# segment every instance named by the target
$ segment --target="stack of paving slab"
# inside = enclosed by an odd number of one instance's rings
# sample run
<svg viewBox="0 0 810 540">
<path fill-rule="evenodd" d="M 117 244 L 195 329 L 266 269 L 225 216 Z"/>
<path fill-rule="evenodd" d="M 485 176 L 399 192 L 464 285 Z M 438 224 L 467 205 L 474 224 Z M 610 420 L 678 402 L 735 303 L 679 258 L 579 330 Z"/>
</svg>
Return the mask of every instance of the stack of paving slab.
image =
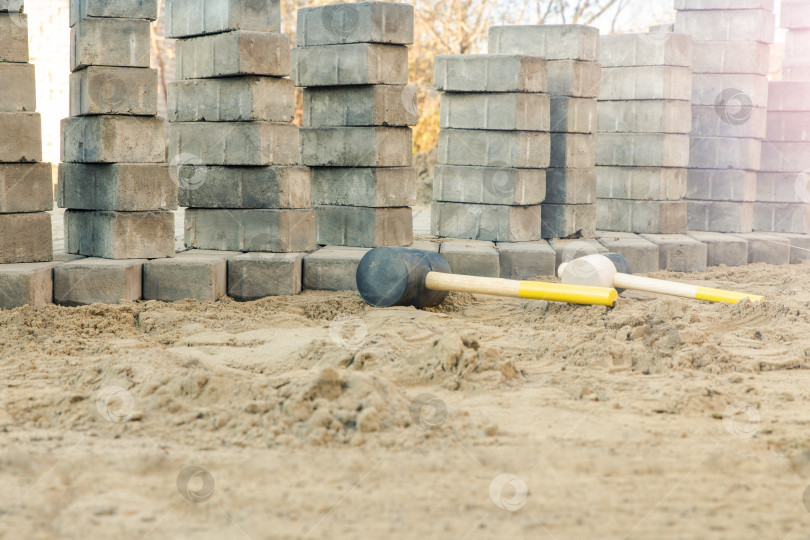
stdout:
<svg viewBox="0 0 810 540">
<path fill-rule="evenodd" d="M 597 142 L 597 228 L 601 230 L 653 234 L 681 234 L 687 232 L 687 208 L 683 198 L 686 192 L 686 169 L 689 164 L 689 135 L 691 128 L 692 39 L 688 36 L 655 29 L 649 33 L 602 36 L 600 47 L 602 74 Z"/>
<path fill-rule="evenodd" d="M 185 244 L 193 250 L 179 254 L 175 260 L 150 263 L 145 268 L 145 298 L 168 301 L 186 298 L 213 300 L 226 293 L 238 300 L 251 300 L 268 296 L 297 294 L 301 291 L 302 259 L 315 248 L 315 215 L 311 208 L 311 190 L 309 169 L 300 165 L 299 132 L 293 121 L 295 110 L 295 88 L 289 77 L 291 70 L 290 38 L 281 32 L 281 16 L 279 0 L 170 0 L 167 4 L 167 37 L 176 38 L 176 61 L 177 81 L 168 90 L 169 158 L 178 181 L 180 205 L 185 207 Z M 205 277 L 197 285 L 188 279 L 189 271 Z"/>
<path fill-rule="evenodd" d="M 36 109 L 35 71 L 33 65 L 29 63 L 27 17 L 22 11 L 22 3 L 0 0 L 0 95 L 0 195 L 0 309 L 9 309 L 27 304 L 38 305 L 50 303 L 52 298 L 52 249 L 51 218 L 47 212 L 53 208 L 53 196 L 51 164 L 42 162 L 41 121 Z"/>
<path fill-rule="evenodd" d="M 312 200 L 317 222 L 317 244 L 326 247 L 304 259 L 304 288 L 319 290 L 355 289 L 355 267 L 369 249 L 382 246 L 407 246 L 413 243 L 413 206 L 416 196 L 416 172 L 412 165 L 412 127 L 417 123 L 416 89 L 408 85 L 408 46 L 414 42 L 414 8 L 409 4 L 382 2 L 359 2 L 298 9 L 297 45 L 293 52 L 293 78 L 296 86 L 304 88 L 301 139 L 302 162 L 312 169 Z"/>
<path fill-rule="evenodd" d="M 687 179 L 688 223 L 689 231 L 709 231 L 729 233 L 750 233 L 753 229 L 753 202 L 756 196 L 756 177 L 761 161 L 761 145 L 765 135 L 768 82 L 769 44 L 773 42 L 775 27 L 772 0 L 675 0 L 677 10 L 675 30 L 693 37 L 693 57 L 692 128 L 690 148 L 690 168 Z"/>
<path fill-rule="evenodd" d="M 62 121 L 61 163 L 59 169 L 58 203 L 64 209 L 65 249 L 67 253 L 91 257 L 58 267 L 55 271 L 54 297 L 57 303 L 72 305 L 96 302 L 115 303 L 122 300 L 136 300 L 142 298 L 142 268 L 147 259 L 173 257 L 175 252 L 173 211 L 176 207 L 176 185 L 171 178 L 165 159 L 164 119 L 157 116 L 157 71 L 150 68 L 151 23 L 157 16 L 157 1 L 111 2 L 100 0 L 73 0 L 70 4 L 71 43 L 70 116 Z"/>
<path fill-rule="evenodd" d="M 596 137 L 597 99 L 600 92 L 601 71 L 599 63 L 599 31 L 595 28 L 578 25 L 540 25 L 536 26 L 495 26 L 490 29 L 488 51 L 492 54 L 523 54 L 542 57 L 547 60 L 547 92 L 551 98 L 550 123 L 550 163 L 546 180 L 546 194 L 542 207 L 542 237 L 548 239 L 574 237 L 593 238 L 596 230 Z"/>
</svg>

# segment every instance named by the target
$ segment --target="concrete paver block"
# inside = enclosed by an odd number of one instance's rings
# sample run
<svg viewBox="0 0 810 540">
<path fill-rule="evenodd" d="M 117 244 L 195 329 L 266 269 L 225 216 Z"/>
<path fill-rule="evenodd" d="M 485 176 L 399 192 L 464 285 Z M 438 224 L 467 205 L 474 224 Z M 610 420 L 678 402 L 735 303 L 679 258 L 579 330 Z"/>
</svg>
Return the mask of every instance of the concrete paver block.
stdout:
<svg viewBox="0 0 810 540">
<path fill-rule="evenodd" d="M 437 55 L 434 59 L 434 88 L 441 92 L 484 92 L 488 93 L 507 92 L 545 93 L 548 87 L 547 63 L 544 58 L 514 54 L 465 54 L 463 55 Z"/>
<path fill-rule="evenodd" d="M 562 263 L 566 263 L 578 258 L 594 254 L 603 254 L 609 251 L 598 241 L 594 239 L 550 239 L 549 243 L 556 255 L 554 276 L 556 275 L 559 267 Z"/>
<path fill-rule="evenodd" d="M 692 38 L 686 35 L 671 33 L 636 33 L 634 34 L 624 34 L 606 35 L 600 37 L 600 53 L 599 62 L 602 67 L 660 66 L 675 66 L 692 67 Z"/>
<path fill-rule="evenodd" d="M 250 252 L 292 253 L 313 251 L 315 247 L 315 212 L 309 209 L 280 210 L 276 209 L 235 209 L 223 210 L 201 209 L 187 209 L 185 213 L 185 242 L 187 247 L 195 249 Z"/>
<path fill-rule="evenodd" d="M 70 25 L 73 26 L 82 19 L 89 18 L 119 18 L 156 20 L 158 15 L 157 0 L 140 0 L 136 2 L 125 0 L 70 0 L 69 10 L 70 14 Z"/>
<path fill-rule="evenodd" d="M 810 81 L 806 82 L 786 81 L 773 81 L 769 83 L 769 90 L 768 111 L 805 111 L 810 110 Z"/>
<path fill-rule="evenodd" d="M 167 113 L 169 122 L 236 122 L 247 121 L 292 122 L 295 112 L 295 88 L 291 79 L 259 76 L 240 76 L 215 79 L 194 80 L 174 82 L 169 84 Z"/>
<path fill-rule="evenodd" d="M 804 203 L 810 203 L 810 170 L 800 173 L 758 172 L 756 180 L 756 197 L 751 199 L 761 202 Z"/>
<path fill-rule="evenodd" d="M 609 252 L 622 254 L 630 263 L 634 274 L 642 274 L 656 272 L 659 270 L 659 251 L 658 246 L 636 234 L 629 233 L 598 231 L 596 235 L 598 240 Z"/>
<path fill-rule="evenodd" d="M 177 206 L 177 184 L 172 178 L 168 164 L 102 164 L 62 163 L 59 167 L 59 181 L 57 189 L 57 198 L 60 208 L 130 212 L 160 210 L 175 210 Z"/>
<path fill-rule="evenodd" d="M 810 28 L 810 7 L 802 0 L 782 0 L 781 5 L 781 13 L 780 26 L 787 29 L 802 28 Z"/>
<path fill-rule="evenodd" d="M 587 168 L 550 168 L 546 170 L 546 192 L 544 202 L 551 204 L 592 204 L 596 202 L 597 173 L 594 167 Z"/>
<path fill-rule="evenodd" d="M 444 129 L 439 132 L 438 163 L 444 165 L 531 168 L 547 168 L 550 164 L 550 137 L 548 133 L 536 132 L 500 131 L 496 132 L 477 130 Z"/>
<path fill-rule="evenodd" d="M 767 109 L 756 107 L 743 107 L 731 105 L 725 107 L 711 106 L 703 106 L 693 105 L 691 116 L 691 135 L 697 137 L 720 137 L 753 138 L 764 139 L 766 134 L 766 118 L 768 114 Z"/>
<path fill-rule="evenodd" d="M 687 170 L 683 168 L 633 167 L 616 167 L 600 166 L 596 168 L 597 180 L 597 189 L 596 194 L 597 198 L 614 199 L 655 200 L 681 200 L 686 195 L 687 177 Z"/>
<path fill-rule="evenodd" d="M 785 265 L 790 264 L 791 258 L 791 247 L 789 242 L 782 242 L 767 234 L 755 233 L 737 235 L 748 242 L 748 264 L 761 263 L 765 263 L 775 265 Z"/>
<path fill-rule="evenodd" d="M 766 76 L 751 74 L 695 74 L 693 80 L 691 101 L 693 105 L 701 105 L 717 107 L 727 106 L 733 111 L 740 108 L 758 107 L 763 108 L 767 107 L 768 97 L 768 80 Z M 744 111 L 740 114 L 744 115 L 748 111 Z"/>
<path fill-rule="evenodd" d="M 301 163 L 312 167 L 410 167 L 412 163 L 412 130 L 406 127 L 343 127 L 311 128 L 305 127 L 300 130 Z"/>
<path fill-rule="evenodd" d="M 707 266 L 718 266 L 722 265 L 731 266 L 744 266 L 748 264 L 748 242 L 737 235 L 713 232 L 689 232 L 688 236 L 706 245 L 707 247 Z"/>
<path fill-rule="evenodd" d="M 0 310 L 9 310 L 25 306 L 45 306 L 53 303 L 53 269 L 60 261 L 50 262 L 7 264 L 0 265 Z"/>
<path fill-rule="evenodd" d="M 71 29 L 70 69 L 74 72 L 89 66 L 108 66 L 150 68 L 151 48 L 151 21 L 143 19 L 98 18 L 87 18 L 77 22 Z"/>
<path fill-rule="evenodd" d="M 592 134 L 562 133 L 551 133 L 550 138 L 550 162 L 549 166 L 553 168 L 593 168 L 596 163 L 596 136 Z"/>
<path fill-rule="evenodd" d="M 785 60 L 791 65 L 807 65 L 810 59 L 808 56 L 808 49 L 810 49 L 810 31 L 807 29 L 791 29 L 786 33 L 785 44 Z M 809 22 L 806 26 L 810 26 Z"/>
<path fill-rule="evenodd" d="M 737 169 L 755 171 L 760 168 L 762 153 L 762 145 L 761 140 L 750 138 L 710 137 L 692 137 L 690 141 L 689 160 L 689 167 L 700 169 Z"/>
<path fill-rule="evenodd" d="M 39 113 L 29 112 L 17 112 L 13 113 L 0 113 L 0 133 L 6 134 L 0 138 L 0 163 L 27 162 L 37 162 L 42 161 L 41 119 Z M 8 134 L 15 134 L 9 137 Z"/>
<path fill-rule="evenodd" d="M 300 164 L 300 155 L 297 126 L 286 123 L 258 122 L 185 122 L 169 124 L 168 158 L 171 164 L 191 163 L 210 165 L 240 165 L 245 166 L 296 165 Z"/>
<path fill-rule="evenodd" d="M 693 46 L 693 61 L 692 70 L 694 74 L 715 73 L 733 73 L 767 75 L 769 70 L 770 53 L 768 44 L 755 41 L 694 41 Z"/>
<path fill-rule="evenodd" d="M 314 7 L 305 7 L 298 10 L 297 41 L 298 47 L 303 47 L 336 44 L 361 43 L 376 43 L 406 45 L 414 43 L 414 6 L 403 3 L 363 2 L 354 4 L 338 4 Z"/>
<path fill-rule="evenodd" d="M 684 100 L 689 101 L 692 97 L 693 89 L 692 73 L 689 68 L 668 66 L 644 66 L 642 67 L 615 67 L 602 69 L 600 100 L 608 101 L 631 100 Z"/>
<path fill-rule="evenodd" d="M 750 171 L 728 169 L 724 170 L 714 169 L 688 169 L 686 184 L 686 198 L 700 200 L 727 201 L 754 201 L 757 197 L 757 173 Z"/>
<path fill-rule="evenodd" d="M 303 268 L 303 260 L 305 253 L 269 254 L 271 253 L 247 253 L 228 260 L 228 295 L 238 301 L 251 301 L 272 296 L 289 296 L 298 294 L 302 291 Z"/>
<path fill-rule="evenodd" d="M 783 79 L 787 81 L 806 81 L 810 80 L 810 66 L 806 65 L 791 65 L 787 60 L 783 64 L 782 73 Z"/>
<path fill-rule="evenodd" d="M 597 100 L 593 98 L 574 98 L 566 96 L 552 96 L 550 100 L 550 132 L 582 133 L 596 133 L 598 123 Z"/>
<path fill-rule="evenodd" d="M 739 9 L 762 9 L 772 11 L 774 10 L 774 0 L 675 0 L 674 9 L 679 10 L 716 10 Z"/>
<path fill-rule="evenodd" d="M 164 120 L 159 117 L 106 116 L 72 117 L 64 118 L 61 123 L 61 162 L 102 163 L 165 163 Z"/>
<path fill-rule="evenodd" d="M 682 134 L 599 133 L 596 137 L 596 161 L 597 165 L 618 166 L 677 167 L 685 167 L 690 165 L 690 139 L 688 135 Z"/>
<path fill-rule="evenodd" d="M 729 10 L 721 9 L 719 10 L 705 10 L 677 11 L 675 27 L 677 33 L 692 35 L 695 40 L 716 41 L 757 41 L 765 43 L 773 43 L 775 35 L 775 18 L 772 11 L 760 9 L 739 9 Z"/>
<path fill-rule="evenodd" d="M 787 172 L 804 171 L 810 169 L 810 142 L 776 142 L 766 141 L 762 143 L 762 161 L 759 170 L 773 172 Z"/>
<path fill-rule="evenodd" d="M 77 116 L 111 114 L 152 116 L 157 115 L 157 93 L 158 81 L 157 70 L 145 68 L 128 68 L 97 66 L 90 66 L 70 75 L 70 116 Z"/>
<path fill-rule="evenodd" d="M 546 172 L 542 169 L 525 169 L 507 168 L 451 166 L 438 165 L 434 168 L 433 191 L 435 201 L 481 204 L 511 205 L 526 206 L 540 204 L 544 200 L 546 193 Z"/>
<path fill-rule="evenodd" d="M 487 241 L 455 239 L 451 239 L 441 243 L 440 253 L 448 262 L 454 274 L 496 278 L 501 276 L 499 253 L 494 243 Z"/>
<path fill-rule="evenodd" d="M 0 112 L 36 112 L 36 96 L 35 69 L 33 64 L 23 63 L 12 63 L 0 63 L 0 80 L 4 81 L 0 89 Z"/>
<path fill-rule="evenodd" d="M 734 233 L 746 233 L 753 231 L 753 203 L 742 202 L 700 201 L 687 200 L 688 228 L 692 231 L 704 231 Z"/>
<path fill-rule="evenodd" d="M 142 272 L 145 259 L 135 260 L 110 260 L 98 258 L 87 258 L 55 266 L 53 270 L 53 303 L 69 306 L 89 305 L 94 303 L 111 304 L 118 304 L 123 301 L 134 301 L 142 299 Z"/>
<path fill-rule="evenodd" d="M 595 98 L 600 97 L 602 73 L 601 67 L 596 62 L 586 62 L 574 60 L 553 60 L 547 62 L 548 84 L 548 94 L 555 96 L 565 96 L 583 98 Z"/>
<path fill-rule="evenodd" d="M 347 246 L 372 248 L 382 246 L 410 246 L 413 241 L 413 214 L 411 208 L 372 208 L 337 206 L 314 206 L 317 222 L 317 243 L 323 245 Z"/>
<path fill-rule="evenodd" d="M 44 212 L 35 213 L 0 214 L 0 264 L 30 263 L 51 261 L 53 255 L 52 246 L 51 216 Z"/>
<path fill-rule="evenodd" d="M 292 49 L 292 78 L 296 86 L 306 87 L 365 85 L 408 85 L 408 50 L 406 46 L 362 43 L 342 45 L 328 45 Z"/>
<path fill-rule="evenodd" d="M 493 130 L 550 131 L 550 97 L 543 94 L 519 93 L 446 93 L 441 96 L 440 115 L 440 128 Z"/>
<path fill-rule="evenodd" d="M 361 260 L 370 249 L 362 248 L 335 246 L 327 246 L 303 258 L 303 287 L 308 290 L 321 290 L 326 291 L 357 290 L 356 279 L 356 272 Z"/>
<path fill-rule="evenodd" d="M 537 241 L 541 239 L 541 209 L 539 205 L 522 207 L 518 206 L 484 205 L 434 201 L 431 214 L 433 235 L 441 237 L 480 240 L 498 242 L 520 242 Z"/>
<path fill-rule="evenodd" d="M 685 233 L 687 229 L 687 203 L 682 201 L 642 201 L 618 199 L 598 199 L 596 203 L 596 227 L 601 230 L 627 232 L 661 234 L 674 234 Z"/>
<path fill-rule="evenodd" d="M 691 107 L 689 101 L 653 100 L 643 101 L 600 101 L 598 105 L 598 131 L 608 133 L 689 133 L 692 128 Z"/>
<path fill-rule="evenodd" d="M 494 26 L 489 29 L 488 44 L 490 53 L 513 53 L 526 54 L 546 58 L 550 60 L 580 60 L 594 62 L 599 60 L 599 30 L 593 27 L 581 25 L 545 25 L 521 25 Z"/>
<path fill-rule="evenodd" d="M 239 30 L 274 33 L 281 33 L 281 9 L 279 0 L 170 0 L 166 6 L 166 38 L 182 38 L 210 34 L 215 34 Z"/>
<path fill-rule="evenodd" d="M 805 234 L 781 233 L 766 233 L 777 242 L 785 243 L 789 243 L 791 248 L 791 253 L 790 264 L 800 264 L 806 260 L 810 260 L 810 236 Z"/>
<path fill-rule="evenodd" d="M 278 77 L 290 76 L 291 70 L 290 40 L 287 34 L 243 31 L 231 32 L 180 40 L 176 44 L 176 79 L 200 79 L 242 75 L 256 75 Z"/>
<path fill-rule="evenodd" d="M 675 272 L 705 272 L 707 265 L 707 249 L 706 245 L 688 236 L 680 234 L 668 234 L 664 235 L 652 234 L 641 234 L 643 238 L 657 245 L 659 249 L 659 269 Z"/>
<path fill-rule="evenodd" d="M 769 111 L 767 115 L 767 137 L 768 141 L 779 142 L 795 142 L 810 141 L 810 127 L 807 122 L 810 122 L 810 111 L 801 112 L 801 111 L 784 112 L 776 111 Z"/>
<path fill-rule="evenodd" d="M 241 253 L 222 251 L 192 250 L 177 254 L 174 258 L 149 261 L 143 266 L 143 296 L 145 300 L 156 300 L 166 302 L 174 302 L 188 299 L 203 302 L 213 302 L 227 294 L 227 261 Z"/>
<path fill-rule="evenodd" d="M 563 205 L 551 204 L 543 204 L 542 211 L 542 224 L 541 237 L 547 239 L 564 238 L 575 236 L 586 238 L 593 238 L 596 230 L 596 206 L 592 204 Z"/>
<path fill-rule="evenodd" d="M 417 91 L 415 87 L 400 85 L 373 85 L 363 86 L 308 88 L 303 91 L 303 127 L 363 126 L 414 126 L 417 122 Z"/>
<path fill-rule="evenodd" d="M 403 167 L 369 168 L 341 167 L 337 168 L 311 168 L 312 182 L 312 205 L 335 205 L 379 208 L 386 207 L 405 207 L 413 205 L 416 199 L 417 172 L 414 168 Z"/>
<path fill-rule="evenodd" d="M 179 186 L 179 202 L 182 207 L 217 209 L 308 209 L 311 204 L 311 194 L 310 171 L 309 167 L 291 166 L 247 167 L 233 167 L 184 165 L 172 170 L 173 177 L 177 179 Z"/>
<path fill-rule="evenodd" d="M 23 13 L 0 13 L 0 62 L 28 63 L 29 59 L 28 32 L 28 24 L 27 15 Z"/>
<path fill-rule="evenodd" d="M 0 164 L 0 213 L 16 213 L 49 211 L 53 209 L 53 200 L 52 169 L 50 163 L 20 163 Z"/>
<path fill-rule="evenodd" d="M 541 240 L 536 242 L 507 243 L 503 242 L 497 244 L 500 263 L 500 277 L 505 279 L 520 280 L 530 280 L 542 276 L 556 276 L 556 253 L 546 240 Z"/>
<path fill-rule="evenodd" d="M 66 210 L 64 215 L 65 249 L 67 253 L 110 259 L 153 259 L 173 256 L 175 252 L 174 245 L 174 215 L 168 211 L 130 212 L 116 212 L 73 210 Z"/>
<path fill-rule="evenodd" d="M 756 202 L 753 209 L 753 230 L 783 233 L 806 234 L 810 233 L 810 204 L 806 203 L 795 204 L 779 203 Z"/>
</svg>

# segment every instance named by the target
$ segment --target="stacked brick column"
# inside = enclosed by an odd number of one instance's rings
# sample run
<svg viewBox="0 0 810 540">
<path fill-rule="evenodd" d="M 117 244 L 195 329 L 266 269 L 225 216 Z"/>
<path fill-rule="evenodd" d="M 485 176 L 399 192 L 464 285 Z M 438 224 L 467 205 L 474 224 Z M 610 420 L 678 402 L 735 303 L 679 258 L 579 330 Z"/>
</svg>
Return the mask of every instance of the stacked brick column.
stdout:
<svg viewBox="0 0 810 540">
<path fill-rule="evenodd" d="M 595 28 L 577 25 L 543 25 L 539 26 L 500 26 L 491 28 L 489 34 L 489 52 L 532 55 L 547 58 L 548 86 L 547 91 L 551 98 L 550 139 L 551 153 L 546 182 L 546 194 L 542 209 L 542 237 L 550 239 L 572 237 L 594 238 L 596 226 L 596 143 L 594 134 L 596 129 L 596 99 L 600 92 L 599 31 Z"/>
<path fill-rule="evenodd" d="M 293 52 L 293 78 L 297 86 L 304 87 L 301 138 L 302 163 L 311 167 L 313 204 L 317 219 L 317 242 L 322 245 L 366 248 L 409 245 L 413 242 L 412 205 L 415 200 L 416 171 L 412 168 L 412 127 L 417 121 L 416 90 L 408 85 L 408 47 L 414 40 L 414 13 L 411 5 L 382 2 L 364 2 L 302 9 L 298 11 L 297 47 Z"/>
<path fill-rule="evenodd" d="M 676 0 L 676 31 L 693 37 L 693 80 L 692 109 L 693 125 L 690 147 L 690 168 L 687 179 L 688 223 L 689 230 L 740 233 L 750 233 L 753 228 L 753 204 L 756 194 L 756 174 L 760 167 L 761 145 L 765 130 L 768 83 L 766 75 L 768 71 L 769 45 L 774 37 L 773 0 Z"/>
<path fill-rule="evenodd" d="M 788 29 L 782 80 L 770 82 L 767 127 L 767 139 L 763 146 L 761 171 L 757 180 L 757 202 L 754 206 L 754 230 L 759 231 L 805 234 L 810 232 L 810 152 L 810 4 L 804 1 L 782 1 L 781 25 Z"/>
<path fill-rule="evenodd" d="M 177 81 L 168 88 L 169 146 L 170 163 L 177 168 L 180 206 L 185 206 L 185 241 L 187 247 L 221 252 L 187 254 L 176 264 L 187 268 L 197 264 L 201 273 L 224 267 L 227 259 L 229 295 L 242 300 L 282 294 L 297 294 L 301 289 L 301 272 L 303 255 L 315 249 L 315 216 L 311 208 L 309 169 L 300 166 L 299 131 L 292 122 L 295 109 L 294 87 L 290 78 L 290 38 L 282 32 L 279 0 L 170 0 L 167 5 L 167 35 L 176 39 Z M 182 294 L 199 298 L 224 294 L 225 276 L 212 280 L 221 288 L 212 292 L 209 286 L 195 293 L 179 282 L 174 290 L 166 285 L 175 274 L 172 263 L 147 265 L 145 288 L 158 299 L 173 299 Z M 240 258 L 237 252 L 253 252 Z M 248 272 L 257 279 L 245 279 Z"/>
<path fill-rule="evenodd" d="M 683 199 L 686 189 L 686 168 L 689 164 L 689 133 L 691 129 L 691 86 L 692 42 L 690 36 L 656 31 L 652 33 L 602 36 L 600 48 L 602 76 L 597 143 L 597 228 L 606 231 L 645 233 L 685 233 L 687 229 L 687 207 Z"/>
</svg>

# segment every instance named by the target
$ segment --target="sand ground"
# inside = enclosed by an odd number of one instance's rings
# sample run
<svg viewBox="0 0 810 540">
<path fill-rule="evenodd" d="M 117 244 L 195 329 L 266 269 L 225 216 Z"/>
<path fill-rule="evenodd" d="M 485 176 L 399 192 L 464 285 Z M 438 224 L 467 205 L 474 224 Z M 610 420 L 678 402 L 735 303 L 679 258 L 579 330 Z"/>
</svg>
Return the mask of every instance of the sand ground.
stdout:
<svg viewBox="0 0 810 540">
<path fill-rule="evenodd" d="M 0 314 L 0 538 L 233 539 L 300 538 L 810 538 L 810 373 L 807 369 L 810 346 L 810 265 L 779 267 L 756 265 L 738 269 L 716 268 L 698 275 L 655 274 L 768 295 L 767 303 L 729 306 L 627 293 L 614 309 L 454 295 L 439 310 L 371 309 L 354 293 L 313 293 L 249 303 L 134 303 L 118 306 L 24 308 Z"/>
</svg>

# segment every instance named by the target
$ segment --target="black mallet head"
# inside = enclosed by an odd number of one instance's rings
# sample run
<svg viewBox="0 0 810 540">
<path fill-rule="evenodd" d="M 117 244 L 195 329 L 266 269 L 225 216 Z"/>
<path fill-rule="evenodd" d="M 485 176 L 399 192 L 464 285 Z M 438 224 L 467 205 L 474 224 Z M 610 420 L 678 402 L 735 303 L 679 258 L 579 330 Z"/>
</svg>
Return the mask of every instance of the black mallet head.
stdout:
<svg viewBox="0 0 810 540">
<path fill-rule="evenodd" d="M 438 306 L 446 297 L 448 293 L 444 291 L 432 291 L 425 288 L 425 280 L 428 272 L 452 273 L 450 266 L 444 257 L 435 252 L 399 247 L 379 247 L 368 252 L 359 263 L 356 275 L 356 281 L 359 292 L 365 301 L 376 307 L 411 306 L 421 308 Z"/>
</svg>

